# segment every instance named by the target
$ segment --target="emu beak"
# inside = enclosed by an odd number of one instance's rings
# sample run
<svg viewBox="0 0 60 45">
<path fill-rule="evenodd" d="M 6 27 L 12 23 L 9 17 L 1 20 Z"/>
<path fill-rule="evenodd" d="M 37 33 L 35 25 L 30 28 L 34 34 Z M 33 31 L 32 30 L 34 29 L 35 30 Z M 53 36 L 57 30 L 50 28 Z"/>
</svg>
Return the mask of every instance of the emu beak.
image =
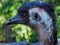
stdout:
<svg viewBox="0 0 60 45">
<path fill-rule="evenodd" d="M 6 25 L 17 24 L 19 24 L 22 23 L 20 24 L 24 23 L 25 23 L 25 22 L 22 17 L 21 15 L 17 15 L 7 21 Z"/>
</svg>

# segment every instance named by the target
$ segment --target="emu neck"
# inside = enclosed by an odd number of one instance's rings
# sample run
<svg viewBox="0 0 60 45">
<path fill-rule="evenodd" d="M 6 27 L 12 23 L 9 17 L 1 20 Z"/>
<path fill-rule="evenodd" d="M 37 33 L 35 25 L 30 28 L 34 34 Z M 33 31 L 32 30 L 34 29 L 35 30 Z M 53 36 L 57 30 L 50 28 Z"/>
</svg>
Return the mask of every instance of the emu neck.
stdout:
<svg viewBox="0 0 60 45">
<path fill-rule="evenodd" d="M 41 26 L 36 26 L 36 28 L 35 28 L 39 36 L 39 45 L 51 45 L 51 42 L 49 33 L 46 28 L 47 27 Z"/>
</svg>

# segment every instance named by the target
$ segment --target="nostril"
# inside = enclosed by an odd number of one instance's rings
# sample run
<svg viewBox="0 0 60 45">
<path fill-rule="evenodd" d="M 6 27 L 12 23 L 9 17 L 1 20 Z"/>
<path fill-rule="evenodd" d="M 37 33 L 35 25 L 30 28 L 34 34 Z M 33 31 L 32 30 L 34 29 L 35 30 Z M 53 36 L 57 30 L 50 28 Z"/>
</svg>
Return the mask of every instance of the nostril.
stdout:
<svg viewBox="0 0 60 45">
<path fill-rule="evenodd" d="M 8 21 L 13 21 L 11 19 Z"/>
</svg>

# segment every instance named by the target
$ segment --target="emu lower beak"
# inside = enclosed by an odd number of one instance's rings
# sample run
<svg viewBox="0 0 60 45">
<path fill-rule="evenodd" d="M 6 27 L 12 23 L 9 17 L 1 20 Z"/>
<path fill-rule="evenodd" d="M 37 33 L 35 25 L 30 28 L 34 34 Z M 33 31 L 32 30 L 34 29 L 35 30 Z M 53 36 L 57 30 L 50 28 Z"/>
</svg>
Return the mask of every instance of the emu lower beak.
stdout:
<svg viewBox="0 0 60 45">
<path fill-rule="evenodd" d="M 7 21 L 6 25 L 16 24 L 20 24 L 25 23 L 25 22 L 22 17 L 21 15 L 17 15 Z"/>
</svg>

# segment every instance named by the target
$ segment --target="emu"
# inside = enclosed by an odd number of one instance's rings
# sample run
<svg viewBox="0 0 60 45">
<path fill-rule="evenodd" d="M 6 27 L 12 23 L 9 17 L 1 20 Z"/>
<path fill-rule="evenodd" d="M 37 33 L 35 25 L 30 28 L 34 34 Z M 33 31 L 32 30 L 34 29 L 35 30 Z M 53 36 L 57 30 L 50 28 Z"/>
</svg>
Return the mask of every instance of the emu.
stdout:
<svg viewBox="0 0 60 45">
<path fill-rule="evenodd" d="M 18 10 L 18 11 L 17 15 L 12 18 L 8 20 L 7 25 L 16 24 L 21 24 L 28 25 L 29 26 L 37 32 L 39 36 L 39 45 L 57 45 L 57 35 L 56 22 L 56 17 L 54 11 L 53 5 L 49 3 L 43 2 L 27 2 L 23 4 Z"/>
</svg>

